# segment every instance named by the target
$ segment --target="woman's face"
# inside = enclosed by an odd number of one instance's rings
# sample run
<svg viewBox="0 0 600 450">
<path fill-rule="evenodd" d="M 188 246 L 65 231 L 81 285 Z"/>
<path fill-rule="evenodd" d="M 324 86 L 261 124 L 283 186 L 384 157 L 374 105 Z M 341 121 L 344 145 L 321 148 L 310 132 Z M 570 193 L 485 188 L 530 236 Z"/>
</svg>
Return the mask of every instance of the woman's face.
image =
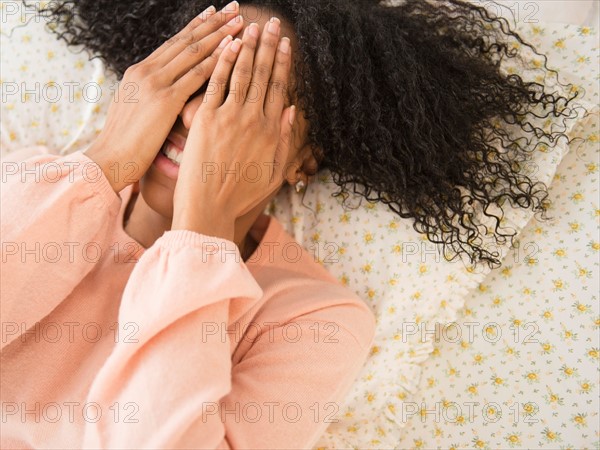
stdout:
<svg viewBox="0 0 600 450">
<path fill-rule="evenodd" d="M 140 181 L 140 190 L 145 202 L 154 210 L 165 218 L 172 218 L 173 212 L 173 196 L 177 178 L 153 164 Z M 306 143 L 307 129 L 308 125 L 299 108 L 294 127 L 292 147 L 289 153 L 284 175 L 290 183 L 295 183 L 298 176 L 297 170 L 303 169 L 309 173 L 316 173 L 317 163 Z M 171 131 L 181 148 L 185 142 L 195 114 L 202 102 L 205 94 L 203 93 L 189 99 L 180 113 Z M 258 8 L 254 6 L 240 5 L 240 12 L 245 22 L 244 27 L 235 37 L 241 38 L 245 29 L 253 22 L 258 23 L 260 31 L 274 14 L 268 8 Z M 293 56 L 297 47 L 297 40 L 292 27 L 287 21 L 280 17 L 281 21 L 281 37 L 288 36 L 291 41 Z M 290 93 L 295 85 L 296 75 L 292 69 L 290 76 Z M 288 95 L 285 103 L 285 107 L 291 106 L 291 100 Z"/>
</svg>

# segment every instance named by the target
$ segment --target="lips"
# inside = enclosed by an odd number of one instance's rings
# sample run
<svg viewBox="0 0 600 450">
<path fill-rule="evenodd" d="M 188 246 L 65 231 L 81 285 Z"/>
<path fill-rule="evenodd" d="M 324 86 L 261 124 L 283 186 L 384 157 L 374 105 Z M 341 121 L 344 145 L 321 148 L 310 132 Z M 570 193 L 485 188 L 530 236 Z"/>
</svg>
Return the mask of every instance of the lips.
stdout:
<svg viewBox="0 0 600 450">
<path fill-rule="evenodd" d="M 174 132 L 172 132 L 167 136 L 167 140 L 171 142 L 180 152 L 183 152 L 184 148 L 185 148 L 186 138 L 181 135 Z"/>
</svg>

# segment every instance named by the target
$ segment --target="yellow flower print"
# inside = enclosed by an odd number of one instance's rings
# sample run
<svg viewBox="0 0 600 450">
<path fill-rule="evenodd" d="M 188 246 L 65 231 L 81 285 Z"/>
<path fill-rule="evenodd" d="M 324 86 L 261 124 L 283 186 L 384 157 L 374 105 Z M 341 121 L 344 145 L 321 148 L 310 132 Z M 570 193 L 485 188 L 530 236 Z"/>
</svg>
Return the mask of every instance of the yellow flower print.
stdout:
<svg viewBox="0 0 600 450">
<path fill-rule="evenodd" d="M 528 402 L 523 405 L 523 408 L 525 416 L 531 416 L 537 413 L 539 409 L 536 403 Z"/>
<path fill-rule="evenodd" d="M 574 376 L 578 376 L 578 369 L 574 367 L 569 367 L 565 364 L 563 364 L 560 369 L 561 373 L 565 375 L 565 377 L 569 378 Z"/>
<path fill-rule="evenodd" d="M 566 256 L 566 251 L 564 248 L 560 248 L 556 250 L 555 249 L 554 255 L 560 258 L 562 258 Z"/>
<path fill-rule="evenodd" d="M 473 438 L 472 442 L 475 449 L 487 449 L 488 447 L 488 446 L 487 442 L 482 440 L 478 438 Z"/>
<path fill-rule="evenodd" d="M 539 370 L 537 371 L 531 371 L 527 373 L 526 374 L 524 377 L 530 384 L 535 382 L 539 382 L 539 378 L 538 373 L 539 375 Z"/>
<path fill-rule="evenodd" d="M 594 360 L 598 360 L 599 358 L 599 349 L 594 347 L 587 350 L 587 355 L 590 359 Z"/>
<path fill-rule="evenodd" d="M 349 213 L 345 213 L 341 215 L 340 214 L 339 221 L 341 223 L 349 223 L 350 219 L 350 215 Z"/>
<path fill-rule="evenodd" d="M 412 448 L 419 449 L 423 448 L 424 442 L 421 440 L 414 440 L 413 438 L 414 446 L 414 447 Z"/>
<path fill-rule="evenodd" d="M 561 333 L 561 337 L 565 340 L 571 340 L 576 341 L 578 340 L 578 336 L 577 333 L 573 333 L 573 332 L 565 328 L 563 324 L 563 332 Z"/>
<path fill-rule="evenodd" d="M 553 350 L 553 345 L 548 342 L 544 342 L 546 343 L 541 344 L 543 354 L 550 354 Z"/>
<path fill-rule="evenodd" d="M 580 224 L 577 222 L 569 222 L 570 230 L 569 232 L 571 233 L 578 232 L 580 229 Z"/>
<path fill-rule="evenodd" d="M 584 304 L 578 301 L 571 305 L 578 313 L 591 313 L 591 305 L 587 304 Z"/>
<path fill-rule="evenodd" d="M 576 203 L 577 203 L 583 200 L 584 198 L 583 194 L 580 192 L 575 192 L 570 198 Z"/>
<path fill-rule="evenodd" d="M 554 42 L 553 47 L 559 50 L 561 50 L 565 48 L 566 47 L 564 42 L 565 40 L 565 38 L 561 38 L 563 39 L 558 39 L 558 40 Z"/>
<path fill-rule="evenodd" d="M 511 448 L 517 446 L 521 446 L 521 441 L 520 437 L 521 433 L 512 433 L 505 437 L 505 439 Z"/>
<path fill-rule="evenodd" d="M 554 287 L 553 291 L 563 290 L 566 286 L 566 285 L 562 279 L 554 279 L 556 280 L 552 280 Z"/>
<path fill-rule="evenodd" d="M 547 386 L 548 391 L 548 395 L 544 395 L 544 400 L 549 404 L 555 404 L 561 407 L 564 403 L 564 399 L 551 391 Z"/>
<path fill-rule="evenodd" d="M 545 29 L 541 27 L 537 26 L 532 26 L 531 31 L 533 35 L 538 35 L 543 36 L 545 33 Z"/>
<path fill-rule="evenodd" d="M 552 431 L 547 427 L 543 430 L 542 434 L 544 438 L 547 442 L 554 442 L 559 441 L 557 442 L 562 442 L 561 435 L 561 433 Z"/>
<path fill-rule="evenodd" d="M 583 380 L 579 385 L 580 388 L 579 393 L 582 394 L 589 394 L 591 391 L 593 387 L 592 383 L 587 380 Z"/>
<path fill-rule="evenodd" d="M 584 413 L 580 413 L 573 416 L 572 416 L 571 420 L 575 425 L 578 428 L 587 427 L 587 423 L 586 420 L 587 414 Z"/>
<path fill-rule="evenodd" d="M 484 360 L 485 359 L 482 354 L 478 353 L 479 354 L 474 355 L 473 360 L 475 365 L 480 365 Z"/>
<path fill-rule="evenodd" d="M 586 278 L 591 279 L 592 277 L 592 271 L 580 266 L 578 263 L 578 269 L 576 272 L 578 277 L 581 278 Z"/>
</svg>

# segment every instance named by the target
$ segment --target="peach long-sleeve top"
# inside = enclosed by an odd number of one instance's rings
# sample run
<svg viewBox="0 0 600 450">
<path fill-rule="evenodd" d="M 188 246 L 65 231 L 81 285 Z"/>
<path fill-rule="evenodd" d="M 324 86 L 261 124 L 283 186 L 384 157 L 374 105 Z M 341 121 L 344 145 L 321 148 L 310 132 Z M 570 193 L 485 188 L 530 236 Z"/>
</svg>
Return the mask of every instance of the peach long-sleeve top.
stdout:
<svg viewBox="0 0 600 450">
<path fill-rule="evenodd" d="M 1 356 L 2 448 L 262 448 L 311 448 L 332 421 L 366 359 L 374 339 L 375 317 L 362 300 L 340 283 L 285 231 L 275 218 L 263 214 L 255 226 L 265 229 L 257 249 L 246 263 L 233 242 L 187 230 L 168 230 L 146 250 L 123 230 L 123 217 L 132 190 L 130 186 L 117 195 L 96 165 L 81 151 L 67 156 L 37 155 L 17 164 L 4 164 L 2 189 Z"/>
</svg>

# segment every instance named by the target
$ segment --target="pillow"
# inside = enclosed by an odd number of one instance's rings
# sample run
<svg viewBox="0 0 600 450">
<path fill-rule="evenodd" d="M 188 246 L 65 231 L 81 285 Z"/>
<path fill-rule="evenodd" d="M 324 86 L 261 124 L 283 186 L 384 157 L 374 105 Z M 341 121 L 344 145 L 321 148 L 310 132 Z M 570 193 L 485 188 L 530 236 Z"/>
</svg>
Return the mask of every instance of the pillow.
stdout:
<svg viewBox="0 0 600 450">
<path fill-rule="evenodd" d="M 322 172 L 308 187 L 303 197 L 290 189 L 283 189 L 267 210 L 335 276 L 364 299 L 376 315 L 378 323 L 375 344 L 361 374 L 356 381 L 317 446 L 333 448 L 394 446 L 399 441 L 403 422 L 400 415 L 404 402 L 410 400 L 418 386 L 422 364 L 433 350 L 432 333 L 436 323 L 453 322 L 470 291 L 476 288 L 490 270 L 485 265 L 474 267 L 463 258 L 450 262 L 444 259 L 437 246 L 415 231 L 410 220 L 399 218 L 383 204 L 370 203 L 358 196 L 350 196 L 345 202 L 354 209 L 344 209 L 339 199 L 331 196 L 335 189 L 330 173 Z M 3 161 L 18 160 L 24 157 L 17 149 L 34 144 L 46 147 L 57 154 L 66 154 L 87 147 L 101 129 L 116 81 L 97 59 L 89 61 L 86 52 L 78 53 L 48 34 L 43 21 L 20 4 L 21 10 L 5 17 L 0 42 L 3 48 L 14 47 L 9 51 L 2 51 L 2 90 L 1 157 Z M 548 184 L 563 156 L 569 149 L 563 140 L 553 144 L 540 145 L 526 169 L 535 172 L 537 179 Z M 518 233 L 531 218 L 531 212 L 505 206 L 505 216 L 501 224 L 503 230 L 513 229 Z M 508 243 L 495 247 L 501 259 L 511 250 Z M 563 127 L 568 133 L 577 121 L 573 120 Z M 540 124 L 547 131 L 557 123 Z M 495 245 L 490 236 L 489 246 Z"/>
</svg>

